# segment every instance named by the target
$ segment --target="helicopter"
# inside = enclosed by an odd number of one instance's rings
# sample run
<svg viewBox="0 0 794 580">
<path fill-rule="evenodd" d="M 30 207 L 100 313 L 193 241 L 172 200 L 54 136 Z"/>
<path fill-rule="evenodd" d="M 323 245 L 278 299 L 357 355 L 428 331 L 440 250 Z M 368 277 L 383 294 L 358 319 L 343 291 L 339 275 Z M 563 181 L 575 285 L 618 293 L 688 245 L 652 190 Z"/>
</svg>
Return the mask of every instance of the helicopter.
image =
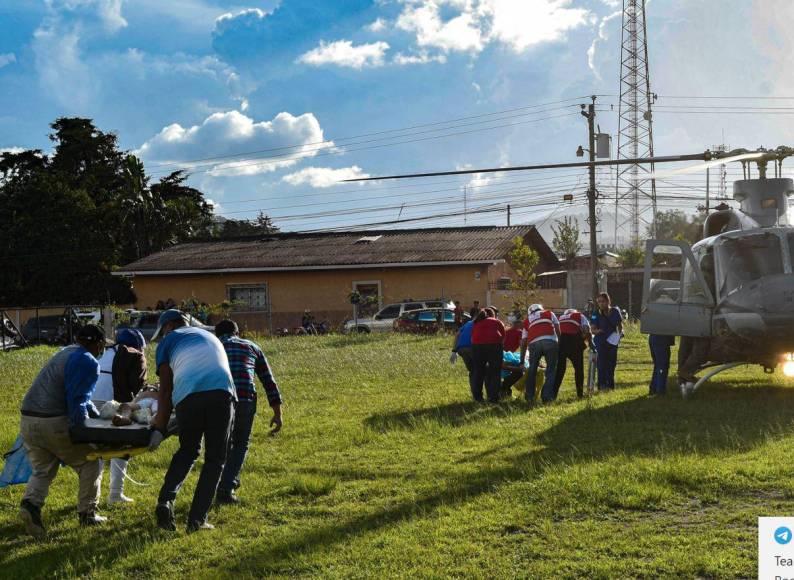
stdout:
<svg viewBox="0 0 794 580">
<path fill-rule="evenodd" d="M 706 217 L 703 228 L 703 239 L 692 246 L 683 240 L 646 240 L 643 294 L 640 327 L 642 333 L 681 336 L 679 352 L 679 382 L 682 394 L 687 397 L 718 373 L 742 365 L 760 365 L 770 374 L 782 363 L 784 374 L 794 377 L 794 228 L 788 220 L 789 196 L 794 194 L 794 180 L 781 177 L 783 160 L 794 155 L 794 148 L 779 147 L 775 149 L 719 151 L 686 155 L 458 170 L 351 179 L 346 181 L 367 181 L 517 171 L 638 164 L 658 164 L 697 160 L 704 163 L 677 172 L 689 173 L 717 165 L 741 161 L 746 178 L 733 183 L 734 200 L 741 204 L 738 210 L 722 204 Z M 681 265 L 679 280 L 656 279 L 653 275 L 660 261 L 671 258 Z M 748 162 L 757 164 L 758 178 L 749 180 Z M 774 177 L 767 177 L 769 163 L 774 166 Z M 701 371 L 707 371 L 700 379 L 695 376 Z"/>
<path fill-rule="evenodd" d="M 676 240 L 647 240 L 644 273 L 641 331 L 648 334 L 675 335 L 681 337 L 679 357 L 679 384 L 685 397 L 690 395 L 705 382 L 720 372 L 745 364 L 762 366 L 769 374 L 781 363 L 786 376 L 794 375 L 794 230 L 788 219 L 789 196 L 794 194 L 794 180 L 781 177 L 783 159 L 794 155 L 794 149 L 782 147 L 775 150 L 733 151 L 722 161 L 729 162 L 738 158 L 758 165 L 758 178 L 734 181 L 733 198 L 741 205 L 737 210 L 722 204 L 706 217 L 703 227 L 703 239 L 690 247 L 688 243 Z M 679 280 L 662 280 L 653 278 L 654 262 L 671 253 L 680 256 L 681 275 Z M 774 163 L 775 177 L 767 177 L 768 163 Z M 707 374 L 698 379 L 695 373 L 705 370 Z"/>
</svg>

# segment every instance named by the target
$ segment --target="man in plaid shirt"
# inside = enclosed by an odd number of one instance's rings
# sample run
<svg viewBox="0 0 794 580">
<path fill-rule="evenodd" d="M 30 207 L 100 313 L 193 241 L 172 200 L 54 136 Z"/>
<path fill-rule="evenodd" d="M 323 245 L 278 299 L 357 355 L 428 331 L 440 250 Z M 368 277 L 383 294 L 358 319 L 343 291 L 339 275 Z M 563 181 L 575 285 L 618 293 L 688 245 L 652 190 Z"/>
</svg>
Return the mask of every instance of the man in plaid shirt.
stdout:
<svg viewBox="0 0 794 580">
<path fill-rule="evenodd" d="M 236 504 L 240 501 L 234 492 L 240 485 L 239 477 L 248 448 L 257 406 L 257 395 L 255 385 L 256 375 L 264 386 L 266 396 L 273 411 L 273 417 L 270 422 L 272 433 L 278 432 L 282 427 L 281 395 L 266 358 L 259 346 L 238 336 L 239 330 L 235 322 L 227 319 L 218 323 L 215 328 L 216 335 L 224 346 L 235 385 L 238 399 L 235 406 L 233 431 L 230 438 L 227 459 L 216 495 L 216 504 Z"/>
</svg>

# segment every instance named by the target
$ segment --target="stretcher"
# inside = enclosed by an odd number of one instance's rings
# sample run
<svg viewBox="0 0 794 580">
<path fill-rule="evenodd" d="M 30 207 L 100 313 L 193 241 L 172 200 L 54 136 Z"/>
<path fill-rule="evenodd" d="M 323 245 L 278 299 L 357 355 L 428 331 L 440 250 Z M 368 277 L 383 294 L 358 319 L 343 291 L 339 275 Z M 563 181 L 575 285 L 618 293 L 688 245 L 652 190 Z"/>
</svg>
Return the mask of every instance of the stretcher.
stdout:
<svg viewBox="0 0 794 580">
<path fill-rule="evenodd" d="M 84 424 L 84 428 L 71 432 L 71 438 L 74 443 L 81 443 L 135 447 L 147 446 L 150 438 L 150 427 L 147 425 L 135 424 L 123 426 L 113 426 L 111 419 L 87 418 Z"/>
</svg>

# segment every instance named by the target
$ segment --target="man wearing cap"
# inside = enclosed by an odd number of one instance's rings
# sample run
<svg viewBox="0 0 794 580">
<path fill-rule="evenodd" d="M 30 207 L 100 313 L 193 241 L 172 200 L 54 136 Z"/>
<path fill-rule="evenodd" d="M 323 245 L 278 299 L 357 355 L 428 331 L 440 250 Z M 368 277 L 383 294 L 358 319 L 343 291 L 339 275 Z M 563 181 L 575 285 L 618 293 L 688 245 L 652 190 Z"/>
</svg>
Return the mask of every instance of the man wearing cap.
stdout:
<svg viewBox="0 0 794 580">
<path fill-rule="evenodd" d="M 170 309 L 161 314 L 153 340 L 161 339 L 156 352 L 156 366 L 160 381 L 158 408 L 149 448 L 154 451 L 163 440 L 172 408 L 175 409 L 179 430 L 179 448 L 172 459 L 159 494 L 156 515 L 158 527 L 175 532 L 173 501 L 201 451 L 202 437 L 204 441 L 205 457 L 188 516 L 187 533 L 214 528 L 206 521 L 224 466 L 233 414 L 233 405 L 236 400 L 235 388 L 226 354 L 220 341 L 212 334 L 202 329 L 188 326 L 186 316 L 178 310 Z"/>
<path fill-rule="evenodd" d="M 559 349 L 558 343 L 559 325 L 557 317 L 549 310 L 544 309 L 541 304 L 534 304 L 529 307 L 527 318 L 524 322 L 524 329 L 522 334 L 520 362 L 523 366 L 527 350 L 529 351 L 529 359 L 528 376 L 531 378 L 536 376 L 541 357 L 545 359 L 546 364 L 545 379 L 541 392 L 541 398 L 543 402 L 549 402 L 555 399 L 554 387 Z M 529 380 L 525 392 L 525 398 L 530 404 L 534 402 L 535 396 L 535 388 L 534 381 Z"/>
<path fill-rule="evenodd" d="M 264 387 L 266 397 L 274 415 L 270 422 L 273 434 L 280 430 L 282 425 L 282 398 L 265 355 L 257 344 L 239 337 L 239 328 L 234 321 L 227 319 L 216 324 L 215 332 L 226 352 L 236 389 L 237 399 L 234 410 L 234 419 L 225 466 L 221 478 L 216 497 L 216 504 L 237 504 L 240 500 L 235 494 L 235 490 L 240 487 L 240 474 L 247 452 L 257 408 L 257 395 L 254 377 L 258 377 Z"/>
<path fill-rule="evenodd" d="M 106 339 L 101 328 L 90 324 L 81 328 L 76 336 L 77 343 L 66 347 L 54 355 L 39 373 L 22 401 L 20 430 L 32 469 L 20 507 L 19 515 L 29 534 L 38 537 L 44 535 L 45 529 L 41 517 L 41 510 L 46 500 L 51 483 L 57 474 L 60 464 L 64 463 L 75 470 L 79 478 L 78 501 L 79 523 L 84 526 L 100 524 L 108 520 L 96 513 L 100 489 L 101 469 L 99 460 L 90 461 L 85 458 L 91 450 L 88 445 L 71 443 L 70 431 L 80 429 L 87 417 L 98 417 L 98 412 L 90 400 L 99 376 L 99 364 L 97 359 L 103 352 Z"/>
<path fill-rule="evenodd" d="M 578 399 L 583 397 L 584 375 L 583 355 L 586 345 L 591 342 L 590 326 L 586 316 L 575 309 L 567 309 L 559 318 L 559 351 L 554 391 L 554 397 L 556 398 L 565 375 L 568 360 L 570 360 L 574 368 L 574 375 L 577 395 Z"/>
<path fill-rule="evenodd" d="M 100 376 L 92 397 L 100 406 L 102 402 L 113 400 L 123 403 L 132 402 L 135 396 L 146 385 L 147 369 L 146 358 L 144 354 L 145 339 L 139 330 L 124 328 L 117 331 L 115 344 L 106 350 L 99 360 Z M 110 482 L 108 500 L 108 504 L 120 504 L 130 503 L 134 501 L 124 494 L 124 483 L 128 466 L 128 460 L 121 458 L 112 458 L 109 463 L 110 474 L 109 478 Z"/>
</svg>

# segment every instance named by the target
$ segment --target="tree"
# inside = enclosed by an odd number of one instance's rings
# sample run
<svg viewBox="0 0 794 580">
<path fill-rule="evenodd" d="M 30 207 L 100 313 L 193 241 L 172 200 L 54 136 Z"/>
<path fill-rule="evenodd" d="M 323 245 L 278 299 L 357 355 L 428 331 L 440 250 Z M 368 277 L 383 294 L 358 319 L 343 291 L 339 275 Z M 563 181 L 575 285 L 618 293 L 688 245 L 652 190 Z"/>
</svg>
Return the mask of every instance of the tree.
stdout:
<svg viewBox="0 0 794 580">
<path fill-rule="evenodd" d="M 644 256 L 644 252 L 641 248 L 635 247 L 627 247 L 629 248 L 624 248 L 618 251 L 618 262 L 622 268 L 634 268 L 643 266 L 645 257 Z"/>
<path fill-rule="evenodd" d="M 274 225 L 271 218 L 262 212 L 253 220 L 237 220 L 225 218 L 217 219 L 212 232 L 213 237 L 224 238 L 235 238 L 240 237 L 271 234 L 279 231 L 279 228 Z"/>
<path fill-rule="evenodd" d="M 208 231 L 213 211 L 200 191 L 186 185 L 187 176 L 180 172 L 172 173 L 151 186 L 141 160 L 118 149 L 116 135 L 98 130 L 89 118 L 59 118 L 51 126 L 54 151 L 50 157 L 37 150 L 0 154 L 0 267 L 3 282 L 0 286 L 0 304 L 25 306 L 46 304 L 114 302 L 125 303 L 134 300 L 128 281 L 112 275 L 115 267 Z"/>
<path fill-rule="evenodd" d="M 654 237 L 657 239 L 674 239 L 694 243 L 702 239 L 703 223 L 706 216 L 701 214 L 688 215 L 681 210 L 673 209 L 657 213 L 655 234 L 653 234 L 652 228 L 648 228 L 648 237 Z"/>
<path fill-rule="evenodd" d="M 508 255 L 508 261 L 515 274 L 515 278 L 511 281 L 510 288 L 514 293 L 513 311 L 525 313 L 527 309 L 533 302 L 536 285 L 536 276 L 535 269 L 539 262 L 539 256 L 535 250 L 525 244 L 523 238 L 517 236 L 513 241 L 513 248 Z"/>
<path fill-rule="evenodd" d="M 552 242 L 553 249 L 557 255 L 561 257 L 566 264 L 567 268 L 571 268 L 574 260 L 583 247 L 580 241 L 580 231 L 578 221 L 570 216 L 566 216 L 563 220 L 556 220 L 556 227 L 552 225 L 552 231 L 554 235 Z"/>
</svg>

